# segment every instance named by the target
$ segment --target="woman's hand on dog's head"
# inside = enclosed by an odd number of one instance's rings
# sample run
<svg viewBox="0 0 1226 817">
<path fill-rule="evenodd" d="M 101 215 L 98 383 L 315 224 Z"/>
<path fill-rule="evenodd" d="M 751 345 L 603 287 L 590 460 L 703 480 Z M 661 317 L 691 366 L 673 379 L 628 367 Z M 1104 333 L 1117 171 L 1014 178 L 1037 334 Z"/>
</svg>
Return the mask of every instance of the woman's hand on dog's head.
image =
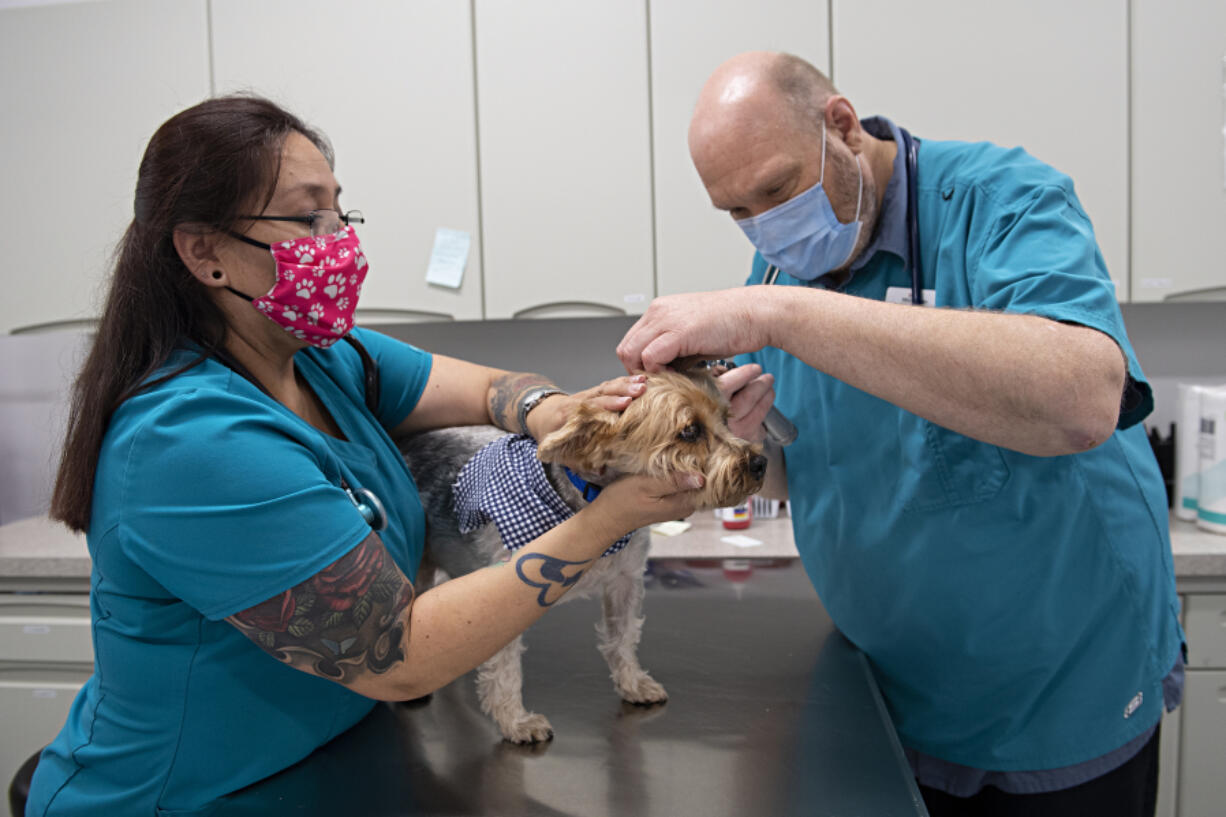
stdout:
<svg viewBox="0 0 1226 817">
<path fill-rule="evenodd" d="M 642 395 L 646 388 L 646 374 L 637 374 L 615 378 L 570 395 L 560 395 L 548 397 L 528 415 L 528 425 L 533 437 L 539 442 L 551 433 L 562 427 L 581 405 L 589 402 L 593 407 L 615 412 L 624 411 L 634 399 Z"/>
<path fill-rule="evenodd" d="M 691 515 L 699 504 L 700 490 L 705 483 L 704 475 L 697 473 L 679 473 L 664 477 L 637 476 L 633 475 L 621 477 L 608 485 L 585 511 L 593 511 L 610 518 L 617 538 L 629 531 L 660 522 L 685 518 Z"/>
</svg>

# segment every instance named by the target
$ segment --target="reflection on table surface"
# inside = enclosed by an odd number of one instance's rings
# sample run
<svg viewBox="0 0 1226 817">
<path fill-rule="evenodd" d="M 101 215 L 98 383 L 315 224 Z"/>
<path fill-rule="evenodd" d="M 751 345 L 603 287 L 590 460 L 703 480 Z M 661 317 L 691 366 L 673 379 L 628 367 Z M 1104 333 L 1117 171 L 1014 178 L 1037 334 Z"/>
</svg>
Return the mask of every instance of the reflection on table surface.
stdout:
<svg viewBox="0 0 1226 817">
<path fill-rule="evenodd" d="M 797 560 L 741 562 L 654 561 L 650 566 L 640 657 L 643 665 L 669 690 L 668 703 L 645 709 L 618 700 L 594 638 L 599 602 L 581 600 L 550 611 L 526 636 L 524 703 L 549 718 L 557 734 L 552 742 L 530 748 L 505 743 L 478 705 L 471 673 L 419 703 L 378 706 L 370 717 L 296 766 L 233 797 L 219 814 L 511 815 L 924 815 L 924 810 L 862 655 L 834 630 Z"/>
</svg>

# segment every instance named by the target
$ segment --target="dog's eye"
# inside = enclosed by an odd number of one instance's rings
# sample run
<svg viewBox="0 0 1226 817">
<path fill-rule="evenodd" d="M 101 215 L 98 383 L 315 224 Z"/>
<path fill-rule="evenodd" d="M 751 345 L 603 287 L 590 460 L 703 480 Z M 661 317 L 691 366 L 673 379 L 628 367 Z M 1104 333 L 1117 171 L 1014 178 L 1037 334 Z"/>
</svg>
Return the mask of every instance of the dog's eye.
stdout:
<svg viewBox="0 0 1226 817">
<path fill-rule="evenodd" d="M 692 423 L 681 430 L 678 434 L 679 439 L 685 442 L 695 442 L 700 438 L 703 432 L 702 426 L 697 423 Z"/>
</svg>

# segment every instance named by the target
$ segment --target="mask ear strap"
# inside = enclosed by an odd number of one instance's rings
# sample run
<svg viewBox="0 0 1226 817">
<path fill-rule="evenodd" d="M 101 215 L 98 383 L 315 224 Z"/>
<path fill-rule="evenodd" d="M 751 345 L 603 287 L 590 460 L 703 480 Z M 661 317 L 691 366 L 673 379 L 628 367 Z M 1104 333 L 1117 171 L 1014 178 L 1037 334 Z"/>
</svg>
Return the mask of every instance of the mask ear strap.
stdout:
<svg viewBox="0 0 1226 817">
<path fill-rule="evenodd" d="M 857 206 L 856 215 L 853 221 L 858 221 L 861 215 L 861 211 L 863 188 L 863 174 L 860 162 L 862 157 L 859 154 L 855 154 L 857 164 L 858 178 L 858 185 Z M 821 167 L 818 185 L 822 185 L 824 178 L 824 174 L 826 151 L 826 125 L 823 117 L 822 124 L 822 138 Z"/>
<path fill-rule="evenodd" d="M 859 184 L 856 215 L 854 221 L 859 221 L 861 213 L 861 208 L 863 188 L 863 174 L 861 164 L 861 154 L 856 154 Z"/>
<path fill-rule="evenodd" d="M 249 302 L 253 302 L 254 298 L 243 293 L 226 284 L 225 289 Z"/>
<path fill-rule="evenodd" d="M 819 175 L 819 180 L 818 184 L 821 185 L 824 180 L 824 173 L 826 153 L 826 125 L 823 117 L 822 124 L 822 138 L 821 161 L 821 167 Z"/>
</svg>

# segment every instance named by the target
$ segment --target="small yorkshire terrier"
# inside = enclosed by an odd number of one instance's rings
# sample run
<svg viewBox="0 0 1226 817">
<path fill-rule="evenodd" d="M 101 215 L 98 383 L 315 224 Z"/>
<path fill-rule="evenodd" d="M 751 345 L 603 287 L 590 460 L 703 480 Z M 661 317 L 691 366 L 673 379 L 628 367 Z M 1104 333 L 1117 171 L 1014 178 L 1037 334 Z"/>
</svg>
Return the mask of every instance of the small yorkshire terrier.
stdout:
<svg viewBox="0 0 1226 817">
<path fill-rule="evenodd" d="M 701 371 L 686 375 L 669 372 L 648 375 L 646 391 L 619 414 L 586 403 L 559 429 L 544 439 L 533 456 L 531 439 L 488 426 L 455 427 L 422 433 L 401 441 L 401 448 L 415 480 L 427 518 L 427 542 L 415 584 L 420 593 L 435 585 L 438 570 L 453 578 L 507 559 L 508 549 L 520 546 L 535 537 L 514 529 L 525 506 L 542 505 L 546 514 L 556 512 L 545 530 L 584 506 L 601 486 L 627 474 L 663 476 L 685 471 L 705 474 L 699 507 L 712 508 L 739 504 L 761 487 L 767 462 L 759 447 L 733 435 L 727 425 L 728 407 L 707 371 Z M 601 594 L 603 617 L 596 625 L 598 648 L 609 666 L 615 689 L 623 700 L 642 706 L 666 702 L 668 693 L 640 665 L 636 654 L 643 624 L 642 607 L 649 532 L 641 528 L 619 541 L 585 571 L 561 602 Z M 554 737 L 551 725 L 543 715 L 526 711 L 522 698 L 522 637 L 518 637 L 478 668 L 477 687 L 482 710 L 492 717 L 506 740 L 520 744 L 546 741 Z M 493 519 L 482 510 L 494 507 Z M 505 465 L 518 457 L 521 465 Z"/>
</svg>

